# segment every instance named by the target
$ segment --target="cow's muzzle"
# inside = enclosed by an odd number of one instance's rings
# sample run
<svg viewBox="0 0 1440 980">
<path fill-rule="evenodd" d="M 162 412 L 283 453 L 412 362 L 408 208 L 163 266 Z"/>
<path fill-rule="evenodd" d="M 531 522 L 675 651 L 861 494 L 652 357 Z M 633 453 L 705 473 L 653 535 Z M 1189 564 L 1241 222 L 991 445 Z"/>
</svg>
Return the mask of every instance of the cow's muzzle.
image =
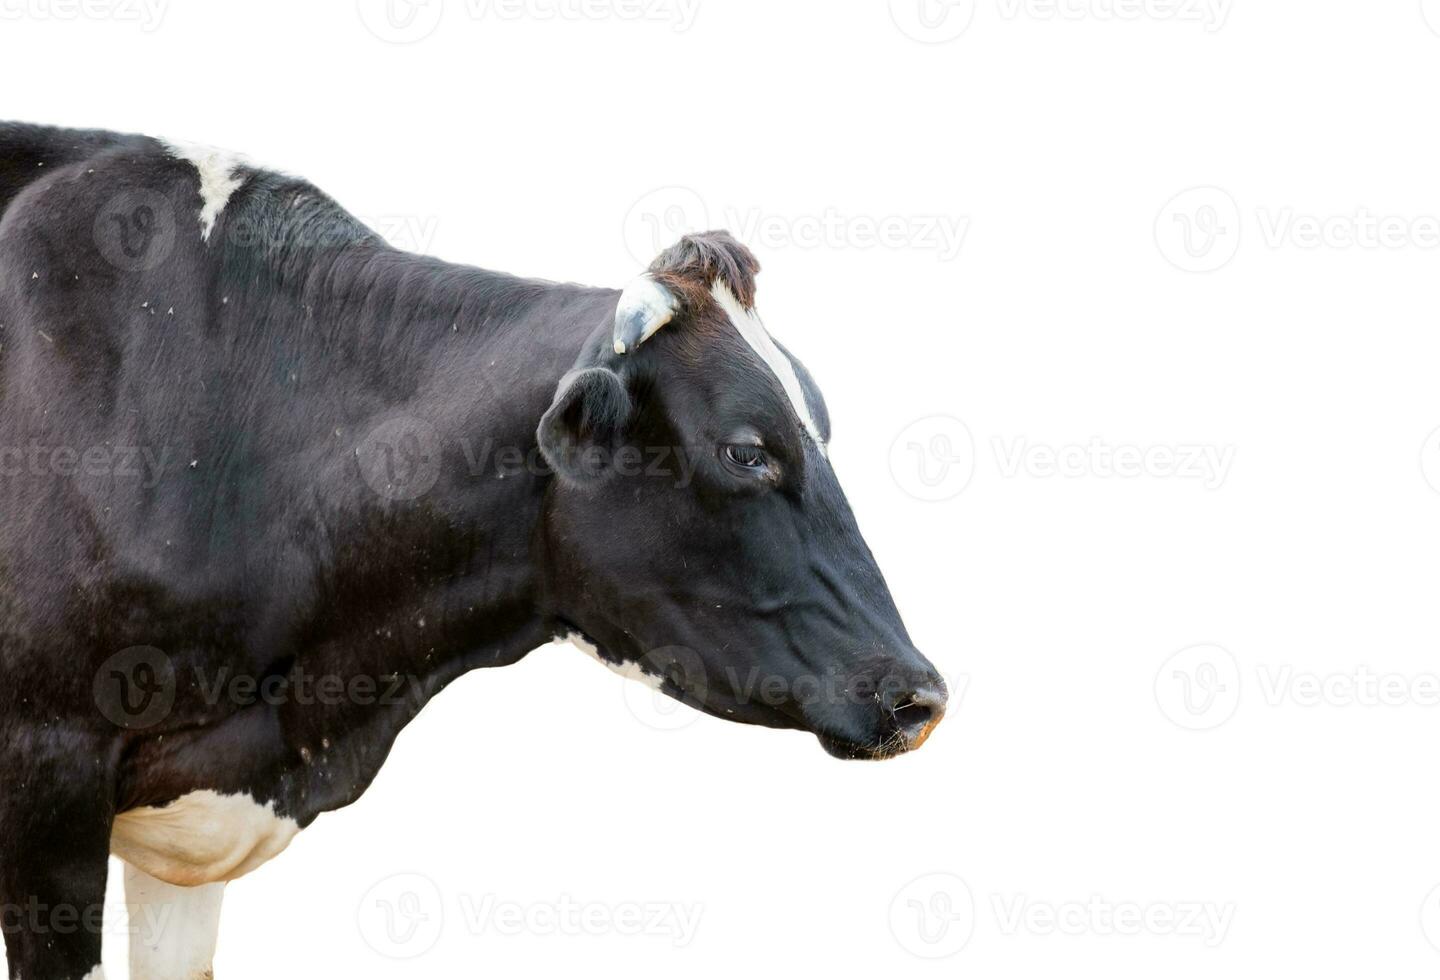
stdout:
<svg viewBox="0 0 1440 980">
<path fill-rule="evenodd" d="M 857 740 L 822 731 L 816 733 L 826 751 L 839 758 L 878 760 L 889 759 L 920 747 L 930 736 L 944 715 L 948 698 L 945 683 L 937 676 L 934 680 L 902 693 L 884 698 L 879 705 L 880 711 L 878 730 L 872 739 Z"/>
</svg>

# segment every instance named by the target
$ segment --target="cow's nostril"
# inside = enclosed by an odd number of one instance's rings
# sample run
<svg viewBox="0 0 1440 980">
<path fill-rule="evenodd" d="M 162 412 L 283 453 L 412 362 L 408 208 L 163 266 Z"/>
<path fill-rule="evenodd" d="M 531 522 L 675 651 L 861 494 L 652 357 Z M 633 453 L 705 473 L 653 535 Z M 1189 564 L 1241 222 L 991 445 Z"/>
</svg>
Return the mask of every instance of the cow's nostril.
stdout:
<svg viewBox="0 0 1440 980">
<path fill-rule="evenodd" d="M 923 688 L 898 699 L 892 711 L 896 725 L 911 740 L 923 740 L 945 711 L 946 697 L 942 690 L 930 688 Z"/>
<path fill-rule="evenodd" d="M 894 710 L 894 717 L 897 724 L 902 730 L 908 731 L 922 728 L 933 718 L 933 711 L 930 706 L 911 702 L 907 702 L 898 706 Z"/>
</svg>

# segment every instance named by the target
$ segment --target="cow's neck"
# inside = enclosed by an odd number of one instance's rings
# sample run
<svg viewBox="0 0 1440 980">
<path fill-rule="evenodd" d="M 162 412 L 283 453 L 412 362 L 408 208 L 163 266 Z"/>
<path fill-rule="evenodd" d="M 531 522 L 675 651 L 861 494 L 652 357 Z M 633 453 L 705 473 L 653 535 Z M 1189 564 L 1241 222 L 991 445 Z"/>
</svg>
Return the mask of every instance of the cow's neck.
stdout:
<svg viewBox="0 0 1440 980">
<path fill-rule="evenodd" d="M 557 628 L 544 609 L 535 549 L 537 527 L 550 474 L 537 461 L 535 426 L 594 328 L 613 316 L 615 292 L 534 282 L 396 253 L 356 266 L 337 260 L 328 277 L 309 277 L 332 290 L 352 273 L 366 282 L 363 307 L 376 313 L 370 335 L 357 338 L 361 357 L 385 358 L 365 395 L 376 405 L 361 422 L 361 451 L 406 453 L 440 451 L 432 486 L 387 486 L 381 475 L 339 486 L 321 508 L 328 523 L 312 576 L 313 603 L 299 614 L 296 671 L 302 676 L 374 679 L 383 704 L 344 703 L 319 712 L 311 706 L 282 705 L 279 726 L 309 766 L 287 778 L 286 793 L 301 816 L 342 805 L 360 794 L 394 737 L 432 696 L 455 678 L 475 668 L 510 664 L 553 637 Z M 414 380 L 399 403 L 388 388 L 397 378 Z M 305 315 L 314 317 L 326 296 L 313 296 Z M 355 329 L 337 320 L 332 330 Z"/>
</svg>

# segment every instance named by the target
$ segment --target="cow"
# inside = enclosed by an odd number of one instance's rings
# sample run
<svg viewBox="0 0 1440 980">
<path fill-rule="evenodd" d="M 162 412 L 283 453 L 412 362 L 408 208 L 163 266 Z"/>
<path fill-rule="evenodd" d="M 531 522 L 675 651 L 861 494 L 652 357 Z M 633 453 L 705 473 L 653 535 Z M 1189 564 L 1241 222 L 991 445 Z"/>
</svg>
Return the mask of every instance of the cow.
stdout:
<svg viewBox="0 0 1440 980">
<path fill-rule="evenodd" d="M 212 149 L 111 132 L 0 125 L 0 776 L 0 900 L 11 979 L 101 977 L 101 917 L 110 855 L 124 860 L 127 902 L 171 909 L 162 942 L 131 945 L 132 977 L 156 980 L 209 977 L 224 885 L 277 856 L 303 827 L 362 796 L 403 727 L 453 679 L 478 668 L 505 666 L 558 639 L 570 639 L 616 670 L 719 719 L 812 733 L 834 757 L 888 759 L 925 742 L 946 709 L 945 681 L 912 642 L 827 458 L 831 429 L 824 399 L 807 369 L 770 335 L 756 312 L 756 257 L 725 231 L 684 236 L 622 290 L 553 283 L 458 265 L 396 249 L 308 182 Z"/>
</svg>

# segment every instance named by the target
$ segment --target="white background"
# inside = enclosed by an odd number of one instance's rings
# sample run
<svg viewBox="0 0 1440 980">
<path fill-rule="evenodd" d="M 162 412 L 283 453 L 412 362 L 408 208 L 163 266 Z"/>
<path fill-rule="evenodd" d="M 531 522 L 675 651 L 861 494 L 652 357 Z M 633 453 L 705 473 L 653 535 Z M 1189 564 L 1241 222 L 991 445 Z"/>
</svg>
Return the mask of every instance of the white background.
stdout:
<svg viewBox="0 0 1440 980">
<path fill-rule="evenodd" d="M 141 132 L 218 144 L 309 178 L 402 243 L 462 263 L 619 286 L 685 223 L 728 224 L 761 255 L 761 313 L 822 382 L 835 420 L 834 460 L 916 641 L 952 681 L 952 714 L 920 753 L 881 765 L 834 762 L 809 738 L 664 711 L 570 648 L 543 649 L 516 667 L 469 676 L 423 712 L 361 803 L 321 819 L 278 860 L 229 888 L 216 970 L 221 977 L 834 976 L 1016 977 L 1431 976 L 1440 964 L 1440 842 L 1435 834 L 1440 503 L 1440 343 L 1440 135 L 1433 108 L 1440 67 L 1440 2 L 1101 0 L 859 3 L 701 0 L 685 22 L 678 1 L 592 0 L 524 0 L 512 14 L 436 0 L 396 29 L 380 3 L 174 2 L 139 22 L 121 0 L 74 19 L 45 0 L 1 0 L 5 116 Z M 694 937 L 596 924 L 639 905 L 702 911 Z M 498 904 L 529 909 L 533 925 L 512 936 L 478 915 Z M 593 925 L 575 935 L 545 914 L 582 904 Z M 925 231 L 936 219 L 966 232 L 957 255 Z M 109 943 L 110 977 L 125 976 L 123 944 Z"/>
</svg>

